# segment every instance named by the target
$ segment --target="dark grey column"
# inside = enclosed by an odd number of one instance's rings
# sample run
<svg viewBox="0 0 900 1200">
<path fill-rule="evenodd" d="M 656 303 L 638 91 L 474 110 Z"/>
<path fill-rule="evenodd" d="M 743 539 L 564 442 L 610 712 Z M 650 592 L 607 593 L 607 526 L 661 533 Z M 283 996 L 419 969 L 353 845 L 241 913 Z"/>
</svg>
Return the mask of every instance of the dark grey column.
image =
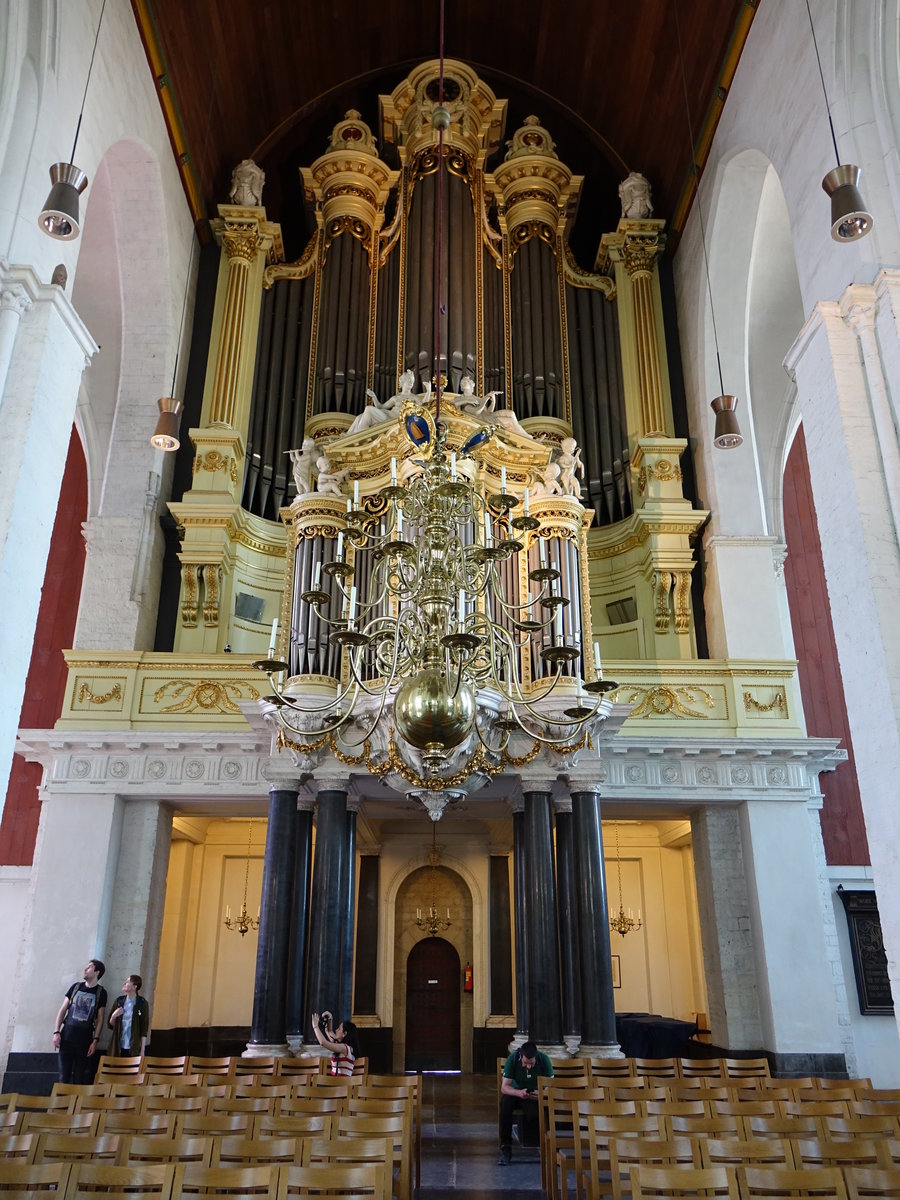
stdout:
<svg viewBox="0 0 900 1200">
<path fill-rule="evenodd" d="M 310 888 L 312 869 L 312 815 L 315 801 L 302 795 L 297 802 L 294 871 L 294 883 L 291 912 L 291 925 L 286 1004 L 286 1030 L 289 1037 L 302 1037 L 305 1032 L 303 1027 L 304 1013 L 304 984 L 308 935 Z"/>
<path fill-rule="evenodd" d="M 572 789 L 576 883 L 582 1000 L 582 1047 L 600 1054 L 619 1048 L 616 1034 L 607 892 L 603 850 L 600 797 L 597 791 L 577 790 L 577 784 Z"/>
<path fill-rule="evenodd" d="M 563 1036 L 568 1049 L 574 1053 L 580 1041 L 581 1023 L 581 989 L 577 929 L 578 922 L 573 841 L 573 822 L 570 799 L 566 799 L 555 804 L 556 828 L 556 852 L 562 993 Z"/>
<path fill-rule="evenodd" d="M 380 881 L 380 857 L 376 854 L 362 852 L 360 859 L 358 878 L 358 904 L 354 983 L 354 1012 L 358 1014 L 376 1014 L 376 1006 L 377 982 Z"/>
<path fill-rule="evenodd" d="M 335 1020 L 352 1019 L 353 987 L 353 962 L 356 884 L 357 867 L 356 862 L 356 832 L 358 801 L 352 798 L 348 803 L 346 818 L 346 840 L 342 886 L 342 893 L 344 901 L 342 916 L 342 950 L 339 1013 L 335 1013 Z"/>
<path fill-rule="evenodd" d="M 509 870 L 509 855 L 492 854 L 489 861 L 489 906 L 490 1014 L 508 1014 L 512 1012 L 512 969 Z"/>
<path fill-rule="evenodd" d="M 310 926 L 304 1025 L 304 1041 L 314 1040 L 311 1030 L 311 1012 L 330 1010 L 339 1021 L 340 983 L 342 952 L 342 917 L 345 902 L 340 890 L 346 847 L 346 788 L 330 785 L 319 790 L 317 802 L 316 839 L 310 911 Z"/>
<path fill-rule="evenodd" d="M 270 787 L 268 823 L 264 862 L 251 1034 L 249 1049 L 262 1046 L 286 1046 L 286 998 L 295 858 L 297 788 L 290 789 L 281 783 Z"/>
<path fill-rule="evenodd" d="M 513 867 L 515 922 L 516 1004 L 516 1039 L 523 1041 L 527 1040 L 529 1028 L 527 927 L 526 908 L 526 882 L 524 816 L 524 805 L 521 799 L 513 802 Z"/>
<path fill-rule="evenodd" d="M 556 887 L 554 871 L 551 782 L 541 783 L 523 781 L 526 884 L 526 926 L 527 932 L 529 1028 L 530 1037 L 542 1046 L 562 1049 L 562 1028 Z"/>
</svg>

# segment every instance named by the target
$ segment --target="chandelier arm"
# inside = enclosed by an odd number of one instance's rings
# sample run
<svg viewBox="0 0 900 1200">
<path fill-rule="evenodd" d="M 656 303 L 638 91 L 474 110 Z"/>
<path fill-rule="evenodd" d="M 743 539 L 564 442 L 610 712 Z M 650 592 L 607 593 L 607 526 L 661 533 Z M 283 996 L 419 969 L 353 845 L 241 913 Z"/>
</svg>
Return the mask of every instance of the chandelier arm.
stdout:
<svg viewBox="0 0 900 1200">
<path fill-rule="evenodd" d="M 274 675 L 270 674 L 268 678 L 274 694 L 281 701 L 283 706 L 304 714 L 324 713 L 337 707 L 347 696 L 353 685 L 350 684 L 334 698 L 324 705 L 314 705 L 306 707 L 297 703 L 296 699 L 288 695 L 275 684 Z"/>
</svg>

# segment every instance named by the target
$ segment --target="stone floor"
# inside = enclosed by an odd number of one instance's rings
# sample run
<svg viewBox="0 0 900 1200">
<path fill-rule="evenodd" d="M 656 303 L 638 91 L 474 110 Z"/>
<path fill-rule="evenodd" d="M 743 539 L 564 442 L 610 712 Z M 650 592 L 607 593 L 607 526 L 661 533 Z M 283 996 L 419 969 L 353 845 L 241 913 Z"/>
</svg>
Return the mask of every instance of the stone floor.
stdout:
<svg viewBox="0 0 900 1200">
<path fill-rule="evenodd" d="M 494 1077 L 486 1075 L 424 1075 L 423 1082 L 422 1184 L 417 1193 L 417 1200 L 464 1200 L 496 1195 L 533 1200 L 543 1195 L 538 1152 L 513 1146 L 513 1162 L 508 1166 L 498 1166 L 497 1111 L 496 1083 Z"/>
</svg>

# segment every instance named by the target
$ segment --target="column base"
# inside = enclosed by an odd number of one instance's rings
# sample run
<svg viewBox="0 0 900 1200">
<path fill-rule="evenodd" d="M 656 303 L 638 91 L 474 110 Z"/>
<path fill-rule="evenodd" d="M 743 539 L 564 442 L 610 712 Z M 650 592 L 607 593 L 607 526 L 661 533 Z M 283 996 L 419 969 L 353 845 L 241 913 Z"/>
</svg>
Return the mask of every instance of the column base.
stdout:
<svg viewBox="0 0 900 1200">
<path fill-rule="evenodd" d="M 606 1043 L 594 1044 L 582 1043 L 578 1051 L 578 1057 L 619 1058 L 626 1058 L 619 1043 Z"/>
<path fill-rule="evenodd" d="M 564 1040 L 567 1057 L 577 1057 L 581 1041 L 580 1034 L 573 1034 L 571 1035 L 564 1035 Z"/>
<path fill-rule="evenodd" d="M 566 1047 L 562 1044 L 546 1044 L 538 1042 L 537 1045 L 540 1050 L 551 1058 L 559 1058 L 570 1057 Z"/>
<path fill-rule="evenodd" d="M 287 1042 L 267 1044 L 251 1042 L 247 1046 L 241 1057 L 246 1058 L 279 1057 L 288 1057 L 291 1053 L 291 1049 Z"/>
</svg>

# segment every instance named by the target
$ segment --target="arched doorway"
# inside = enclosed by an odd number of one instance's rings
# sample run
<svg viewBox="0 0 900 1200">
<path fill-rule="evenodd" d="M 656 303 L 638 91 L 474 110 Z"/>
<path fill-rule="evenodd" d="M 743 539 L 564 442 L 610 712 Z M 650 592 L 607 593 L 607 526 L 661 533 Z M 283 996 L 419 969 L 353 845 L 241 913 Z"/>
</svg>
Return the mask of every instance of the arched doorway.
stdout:
<svg viewBox="0 0 900 1200">
<path fill-rule="evenodd" d="M 460 1053 L 460 958 L 454 946 L 443 938 L 426 937 L 413 946 L 407 961 L 406 1020 L 406 1069 L 416 1071 L 460 1070 Z"/>
</svg>

